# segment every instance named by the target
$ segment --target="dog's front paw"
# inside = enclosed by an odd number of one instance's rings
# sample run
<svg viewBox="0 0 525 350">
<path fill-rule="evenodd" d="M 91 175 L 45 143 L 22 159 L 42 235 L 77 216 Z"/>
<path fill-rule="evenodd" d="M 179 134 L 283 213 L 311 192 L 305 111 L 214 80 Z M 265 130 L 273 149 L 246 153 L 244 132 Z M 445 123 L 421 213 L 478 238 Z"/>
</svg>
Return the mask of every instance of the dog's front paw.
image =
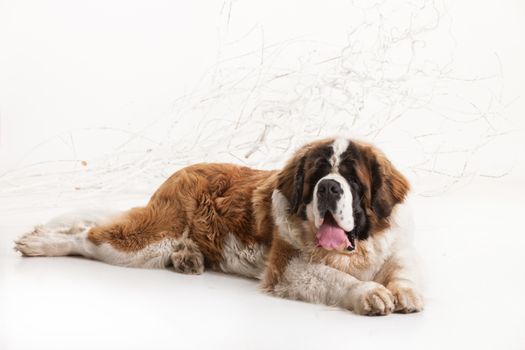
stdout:
<svg viewBox="0 0 525 350">
<path fill-rule="evenodd" d="M 395 312 L 404 313 L 409 313 L 418 312 L 423 309 L 423 300 L 421 296 L 414 288 L 400 284 L 396 283 L 389 283 L 388 288 L 394 297 L 395 301 Z"/>
<path fill-rule="evenodd" d="M 394 297 L 390 291 L 380 284 L 375 282 L 362 282 L 358 288 L 357 293 L 357 297 L 354 303 L 353 311 L 362 315 L 387 315 L 394 311 L 395 304 L 394 303 Z"/>
</svg>

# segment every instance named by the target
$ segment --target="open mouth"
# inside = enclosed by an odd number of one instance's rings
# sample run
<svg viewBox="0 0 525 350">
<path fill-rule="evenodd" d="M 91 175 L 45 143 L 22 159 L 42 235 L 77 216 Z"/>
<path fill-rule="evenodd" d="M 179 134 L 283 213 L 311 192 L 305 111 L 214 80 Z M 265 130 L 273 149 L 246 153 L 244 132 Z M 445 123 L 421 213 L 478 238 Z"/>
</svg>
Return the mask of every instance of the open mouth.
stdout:
<svg viewBox="0 0 525 350">
<path fill-rule="evenodd" d="M 355 250 L 355 239 L 352 233 L 348 233 L 342 228 L 338 225 L 330 211 L 327 211 L 317 232 L 316 237 L 318 245 L 326 249 L 344 249 L 350 251 Z"/>
</svg>

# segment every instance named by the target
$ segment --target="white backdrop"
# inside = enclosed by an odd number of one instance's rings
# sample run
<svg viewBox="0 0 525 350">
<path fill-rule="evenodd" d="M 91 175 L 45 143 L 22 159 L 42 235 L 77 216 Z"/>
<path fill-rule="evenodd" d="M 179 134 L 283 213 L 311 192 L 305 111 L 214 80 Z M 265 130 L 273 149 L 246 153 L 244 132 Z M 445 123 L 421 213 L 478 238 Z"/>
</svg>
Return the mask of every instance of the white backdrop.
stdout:
<svg viewBox="0 0 525 350">
<path fill-rule="evenodd" d="M 525 281 L 522 226 L 524 185 L 525 111 L 525 3 L 521 0 L 478 1 L 360 0 L 287 1 L 51 0 L 0 0 L 0 349 L 185 348 L 329 348 L 338 347 L 406 349 L 484 348 L 523 349 L 525 345 Z M 274 299 L 258 293 L 256 282 L 208 272 L 201 276 L 182 276 L 171 271 L 126 269 L 75 258 L 23 259 L 12 250 L 12 240 L 41 222 L 74 207 L 114 207 L 122 209 L 144 204 L 152 190 L 177 168 L 199 161 L 225 161 L 265 168 L 279 167 L 296 146 L 309 140 L 336 134 L 358 137 L 378 144 L 410 178 L 415 186 L 416 242 L 427 283 L 425 312 L 412 315 L 393 315 L 383 318 L 365 318 L 325 307 Z"/>
<path fill-rule="evenodd" d="M 418 193 L 435 194 L 480 175 L 497 178 L 510 172 L 520 178 L 524 173 L 518 153 L 505 151 L 522 139 L 515 130 L 523 129 L 521 84 L 525 76 L 524 25 L 521 20 L 525 6 L 521 1 L 506 0 L 497 3 L 421 1 L 326 1 L 320 2 L 268 1 L 178 2 L 166 1 L 3 1 L 0 10 L 0 190 L 7 198 L 22 191 L 62 193 L 62 198 L 85 196 L 93 193 L 138 190 L 147 193 L 175 169 L 197 161 L 228 161 L 266 168 L 277 167 L 296 146 L 314 138 L 344 133 L 377 143 L 415 182 Z"/>
</svg>

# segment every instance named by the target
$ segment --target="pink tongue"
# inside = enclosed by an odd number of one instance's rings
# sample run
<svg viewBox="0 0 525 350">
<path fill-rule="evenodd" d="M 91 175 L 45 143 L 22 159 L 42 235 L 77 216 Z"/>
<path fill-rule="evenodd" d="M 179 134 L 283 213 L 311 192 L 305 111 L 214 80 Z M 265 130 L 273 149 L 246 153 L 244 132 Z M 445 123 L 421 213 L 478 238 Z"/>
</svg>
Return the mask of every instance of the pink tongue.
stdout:
<svg viewBox="0 0 525 350">
<path fill-rule="evenodd" d="M 344 248 L 351 246 L 351 244 L 346 235 L 343 229 L 338 226 L 332 218 L 327 218 L 319 228 L 317 232 L 316 237 L 320 246 L 327 249 Z"/>
</svg>

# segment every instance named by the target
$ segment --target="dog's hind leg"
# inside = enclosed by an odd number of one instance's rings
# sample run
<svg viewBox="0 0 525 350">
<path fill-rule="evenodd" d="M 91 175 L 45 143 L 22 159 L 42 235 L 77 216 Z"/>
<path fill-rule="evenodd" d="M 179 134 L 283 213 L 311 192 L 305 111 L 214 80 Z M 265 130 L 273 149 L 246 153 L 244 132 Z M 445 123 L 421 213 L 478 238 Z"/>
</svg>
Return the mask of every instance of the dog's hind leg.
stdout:
<svg viewBox="0 0 525 350">
<path fill-rule="evenodd" d="M 43 225 L 38 225 L 30 232 L 15 241 L 15 250 L 19 251 L 25 256 L 51 256 L 82 255 L 90 258 L 86 240 L 88 230 L 115 215 L 115 212 L 103 212 L 85 211 L 67 214 L 58 217 Z"/>
<path fill-rule="evenodd" d="M 50 225 L 37 226 L 33 231 L 20 238 L 16 243 L 15 249 L 19 251 L 26 256 L 49 256 L 80 255 L 93 259 L 120 266 L 151 268 L 163 268 L 178 262 L 175 268 L 178 272 L 191 273 L 200 273 L 203 269 L 203 257 L 195 243 L 187 237 L 185 223 L 180 220 L 172 220 L 179 216 L 171 210 L 147 206 L 142 208 L 135 208 L 112 220 L 105 224 L 98 224 L 81 221 L 73 223 L 66 223 L 60 222 Z"/>
</svg>

